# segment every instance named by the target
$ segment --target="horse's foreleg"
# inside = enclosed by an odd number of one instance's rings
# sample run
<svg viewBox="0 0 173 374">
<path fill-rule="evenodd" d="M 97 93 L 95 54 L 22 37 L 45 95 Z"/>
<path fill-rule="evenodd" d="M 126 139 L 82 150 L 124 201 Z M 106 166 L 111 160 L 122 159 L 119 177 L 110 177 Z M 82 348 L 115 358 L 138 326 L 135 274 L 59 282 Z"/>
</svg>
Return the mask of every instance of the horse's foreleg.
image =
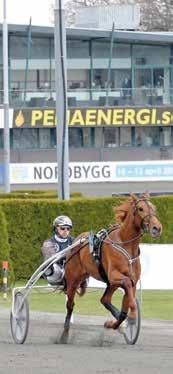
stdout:
<svg viewBox="0 0 173 374">
<path fill-rule="evenodd" d="M 116 316 L 117 321 L 108 321 L 105 323 L 105 327 L 110 328 L 117 329 L 125 319 L 126 319 L 129 308 L 131 309 L 133 315 L 134 314 L 135 314 L 136 307 L 135 306 L 135 300 L 133 294 L 132 282 L 131 282 L 130 278 L 126 277 L 122 279 L 118 286 L 124 289 L 125 293 L 123 297 L 121 310 L 118 315 L 118 319 Z"/>
<path fill-rule="evenodd" d="M 130 278 L 127 277 L 123 279 L 121 283 L 121 287 L 123 288 L 125 293 L 122 300 L 122 306 L 118 321 L 115 322 L 112 327 L 114 328 L 112 329 L 117 329 L 124 320 L 126 319 L 128 312 L 129 308 L 131 311 L 131 318 L 135 318 L 136 314 L 136 309 L 135 298 L 134 298 L 132 282 Z"/>
<path fill-rule="evenodd" d="M 74 299 L 77 288 L 77 287 L 72 286 L 69 288 L 67 288 L 67 300 L 66 307 L 67 311 L 64 324 L 64 330 L 67 331 L 69 330 L 70 326 L 71 317 L 73 312 L 74 304 L 75 306 L 74 301 Z"/>
<path fill-rule="evenodd" d="M 136 285 L 134 285 L 132 289 L 132 294 L 133 294 L 132 296 L 133 300 L 132 305 L 128 306 L 130 307 L 130 310 L 128 314 L 129 318 L 134 319 L 135 319 L 136 315 L 136 302 L 135 304 L 136 296 Z"/>
</svg>

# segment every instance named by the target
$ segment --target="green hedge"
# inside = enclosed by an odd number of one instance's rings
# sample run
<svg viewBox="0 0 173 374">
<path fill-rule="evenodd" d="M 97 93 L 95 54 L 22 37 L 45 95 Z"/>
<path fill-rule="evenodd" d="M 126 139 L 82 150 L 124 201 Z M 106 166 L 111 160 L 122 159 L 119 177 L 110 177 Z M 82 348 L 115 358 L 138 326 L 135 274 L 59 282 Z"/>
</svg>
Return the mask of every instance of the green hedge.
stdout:
<svg viewBox="0 0 173 374">
<path fill-rule="evenodd" d="M 57 192 L 53 190 L 44 191 L 44 190 L 37 191 L 31 190 L 22 190 L 18 191 L 13 191 L 10 193 L 0 193 L 0 199 L 44 199 L 53 198 L 58 199 Z M 78 192 L 74 192 L 70 194 L 70 198 L 78 198 L 82 197 L 82 193 Z"/>
<path fill-rule="evenodd" d="M 52 223 L 54 218 L 59 215 L 64 214 L 68 215 L 72 218 L 74 225 L 72 235 L 77 236 L 79 233 L 92 230 L 96 231 L 114 222 L 114 215 L 111 207 L 119 205 L 124 197 L 108 198 L 72 199 L 69 201 L 60 201 L 53 199 L 31 199 L 27 200 L 19 199 L 0 199 L 0 206 L 2 206 L 5 213 L 8 224 L 8 232 L 11 249 L 11 257 L 15 272 L 16 279 L 23 278 L 28 278 L 36 269 L 42 261 L 40 250 L 42 242 L 47 238 L 52 235 Z M 160 197 L 154 197 L 151 199 L 157 208 L 158 216 L 163 225 L 163 233 L 161 238 L 156 242 L 163 243 L 173 243 L 173 235 L 172 231 L 173 223 L 173 196 L 162 196 Z M 146 234 L 142 242 L 155 242 Z"/>
<path fill-rule="evenodd" d="M 14 275 L 12 262 L 10 258 L 10 248 L 9 241 L 8 237 L 7 224 L 6 220 L 5 215 L 1 208 L 0 209 L 0 223 L 1 221 L 0 228 L 0 289 L 2 285 L 3 276 L 2 265 L 3 261 L 8 261 L 9 265 L 9 277 L 8 279 L 10 284 L 12 283 L 14 279 Z"/>
</svg>

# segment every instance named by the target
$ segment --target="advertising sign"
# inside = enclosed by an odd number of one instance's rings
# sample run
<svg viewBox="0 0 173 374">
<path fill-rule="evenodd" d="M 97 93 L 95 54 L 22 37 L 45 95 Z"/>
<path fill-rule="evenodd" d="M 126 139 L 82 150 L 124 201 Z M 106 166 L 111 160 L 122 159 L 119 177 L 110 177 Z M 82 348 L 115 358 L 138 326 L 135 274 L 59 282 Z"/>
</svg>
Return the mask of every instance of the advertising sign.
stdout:
<svg viewBox="0 0 173 374">
<path fill-rule="evenodd" d="M 127 182 L 134 181 L 172 181 L 173 179 L 173 161 L 169 160 L 170 161 L 158 161 L 124 162 L 115 163 L 115 179 L 117 182 L 120 181 L 129 181 Z"/>
<path fill-rule="evenodd" d="M 10 164 L 10 180 L 11 184 L 24 184 L 57 183 L 58 177 L 58 170 L 57 163 L 28 163 L 24 164 Z M 114 163 L 110 163 L 102 162 L 104 163 L 96 162 L 76 162 L 74 163 L 69 163 L 69 179 L 70 183 L 85 183 L 102 182 L 106 182 L 111 181 L 114 171 L 113 167 Z"/>
<path fill-rule="evenodd" d="M 69 163 L 69 183 L 84 183 L 107 182 L 131 182 L 138 181 L 136 182 L 145 181 L 173 181 L 173 160 L 168 161 L 155 161 L 117 162 L 73 162 Z M 10 184 L 41 184 L 57 183 L 58 179 L 58 170 L 57 163 L 24 163 L 19 164 L 10 164 Z"/>
<path fill-rule="evenodd" d="M 168 107 L 120 107 L 106 107 L 102 108 L 100 107 L 70 108 L 68 111 L 68 125 L 71 127 L 85 126 L 98 127 L 114 126 L 118 127 L 125 126 L 168 126 L 173 125 L 173 110 L 172 106 Z M 27 127 L 34 128 L 41 127 L 48 128 L 55 127 L 56 119 L 56 112 L 55 108 L 28 108 L 26 109 L 15 109 L 13 115 L 13 127 L 16 128 Z"/>
</svg>

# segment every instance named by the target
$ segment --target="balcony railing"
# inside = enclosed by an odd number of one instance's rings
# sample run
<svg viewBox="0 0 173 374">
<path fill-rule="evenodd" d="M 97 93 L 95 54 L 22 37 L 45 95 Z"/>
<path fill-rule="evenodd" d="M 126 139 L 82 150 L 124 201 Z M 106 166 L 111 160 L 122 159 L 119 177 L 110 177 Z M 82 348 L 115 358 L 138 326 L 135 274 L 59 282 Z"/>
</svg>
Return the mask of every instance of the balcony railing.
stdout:
<svg viewBox="0 0 173 374">
<path fill-rule="evenodd" d="M 141 87 L 139 88 L 132 88 L 124 89 L 120 88 L 114 89 L 109 89 L 109 91 L 105 89 L 100 89 L 96 88 L 92 89 L 82 88 L 72 89 L 68 89 L 67 95 L 68 97 L 68 106 L 71 107 L 80 106 L 78 107 L 97 106 L 153 106 L 172 105 L 173 101 L 173 88 L 165 89 L 161 87 L 150 88 L 148 87 Z M 15 88 L 9 90 L 9 97 L 10 107 L 55 107 L 55 103 L 56 93 L 50 89 L 46 88 L 42 89 L 31 89 L 27 90 L 27 92 L 22 89 L 13 89 Z M 0 90 L 0 104 L 3 104 L 3 90 Z"/>
</svg>

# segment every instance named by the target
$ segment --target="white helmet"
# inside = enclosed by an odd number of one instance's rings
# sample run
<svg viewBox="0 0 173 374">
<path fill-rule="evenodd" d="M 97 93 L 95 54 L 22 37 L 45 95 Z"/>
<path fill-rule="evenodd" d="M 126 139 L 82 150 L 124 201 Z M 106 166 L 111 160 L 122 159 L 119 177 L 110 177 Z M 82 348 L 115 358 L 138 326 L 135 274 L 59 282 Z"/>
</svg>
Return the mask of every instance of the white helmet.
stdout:
<svg viewBox="0 0 173 374">
<path fill-rule="evenodd" d="M 68 227 L 72 228 L 72 223 L 71 219 L 67 216 L 61 215 L 63 216 L 59 216 L 54 219 L 53 224 L 54 229 L 57 226 L 70 226 Z"/>
</svg>

